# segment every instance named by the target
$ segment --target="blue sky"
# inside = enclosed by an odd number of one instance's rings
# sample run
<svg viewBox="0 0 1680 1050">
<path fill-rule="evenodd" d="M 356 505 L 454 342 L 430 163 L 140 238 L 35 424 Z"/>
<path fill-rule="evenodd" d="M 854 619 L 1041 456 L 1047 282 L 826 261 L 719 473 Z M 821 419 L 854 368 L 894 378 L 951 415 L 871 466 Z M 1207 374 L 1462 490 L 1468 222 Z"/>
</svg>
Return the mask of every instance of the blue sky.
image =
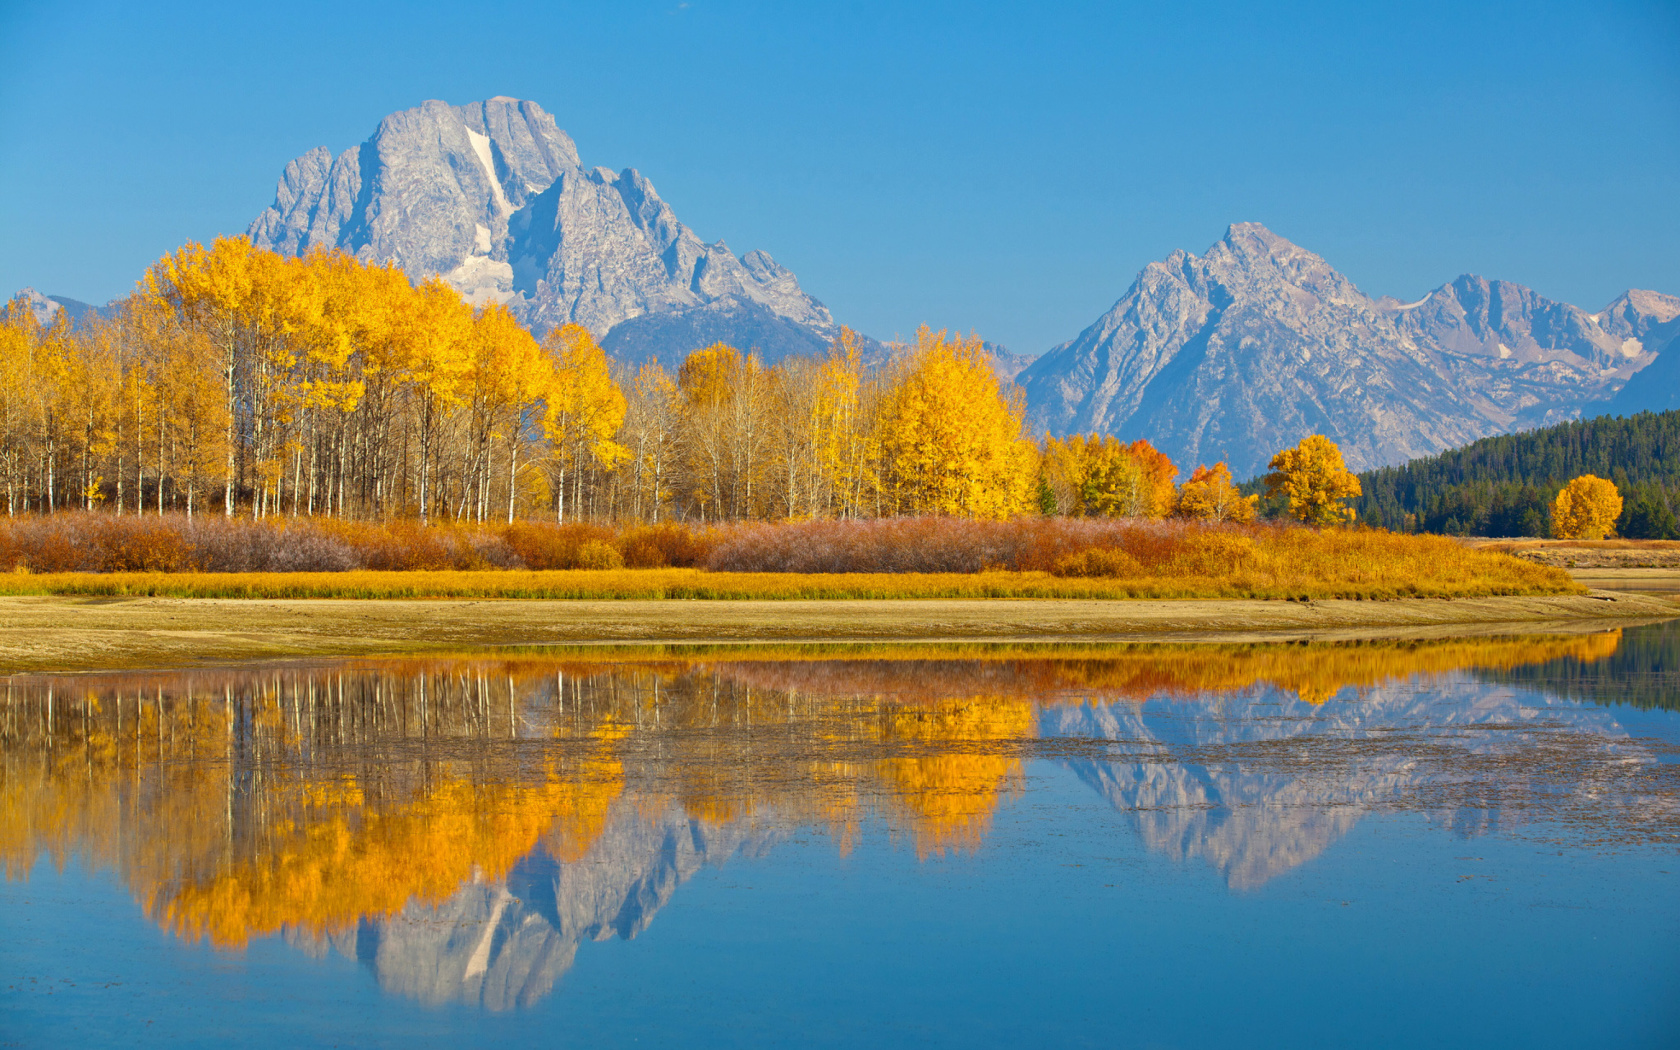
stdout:
<svg viewBox="0 0 1680 1050">
<path fill-rule="evenodd" d="M 458 103 L 504 94 L 537 100 L 576 139 L 585 164 L 639 168 L 701 237 L 771 252 L 844 321 L 882 338 L 928 323 L 970 330 L 1030 354 L 1072 337 L 1118 298 L 1141 267 L 1177 247 L 1202 252 L 1233 221 L 1258 221 L 1324 256 L 1369 293 L 1415 298 L 1464 271 L 1512 280 L 1593 310 L 1630 285 L 1680 293 L 1680 4 L 1670 0 L 1601 0 L 1597 3 L 1223 4 L 664 3 L 558 4 L 82 4 L 0 1 L 0 291 L 25 286 L 99 302 L 128 291 L 147 263 L 186 240 L 240 232 L 269 203 L 285 161 L 319 144 L 338 151 L 366 139 L 383 115 L 435 97 Z"/>
</svg>

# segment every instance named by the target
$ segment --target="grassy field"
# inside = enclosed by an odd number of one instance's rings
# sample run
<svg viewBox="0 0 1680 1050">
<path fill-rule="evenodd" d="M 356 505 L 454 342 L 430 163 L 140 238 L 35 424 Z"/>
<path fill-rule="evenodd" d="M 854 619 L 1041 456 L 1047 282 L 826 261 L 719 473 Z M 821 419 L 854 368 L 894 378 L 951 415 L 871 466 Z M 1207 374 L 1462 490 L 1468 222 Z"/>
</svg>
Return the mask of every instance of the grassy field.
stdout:
<svg viewBox="0 0 1680 1050">
<path fill-rule="evenodd" d="M 424 599 L 493 598 L 518 599 L 688 599 L 719 600 L 1027 598 L 1122 599 L 1247 598 L 1305 600 L 1340 598 L 1371 600 L 1425 597 L 1535 596 L 1583 593 L 1583 589 L 1558 569 L 1449 545 L 1439 556 L 1381 573 L 1236 572 L 1226 576 L 1058 577 L 1045 572 L 919 573 L 727 573 L 688 568 L 622 570 L 360 571 L 305 573 L 14 573 L 0 576 L 0 595 L 209 598 Z"/>
</svg>

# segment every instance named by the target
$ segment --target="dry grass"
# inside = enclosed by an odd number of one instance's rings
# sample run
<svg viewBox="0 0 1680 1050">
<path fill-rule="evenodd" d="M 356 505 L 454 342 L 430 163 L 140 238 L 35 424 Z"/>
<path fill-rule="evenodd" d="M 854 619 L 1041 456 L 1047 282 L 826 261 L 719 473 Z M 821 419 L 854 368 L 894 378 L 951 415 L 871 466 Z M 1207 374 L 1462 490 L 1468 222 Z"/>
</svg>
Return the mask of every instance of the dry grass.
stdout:
<svg viewBox="0 0 1680 1050">
<path fill-rule="evenodd" d="M 693 569 L 532 571 L 438 571 L 311 573 L 111 573 L 11 574 L 0 578 L 0 594 L 212 598 L 320 598 L 695 599 L 730 600 L 1006 598 L 1117 599 L 1164 598 L 1376 599 L 1582 593 L 1582 589 L 1559 570 L 1502 558 L 1494 565 L 1430 563 L 1402 585 L 1349 577 L 1313 580 L 1305 577 L 1193 575 L 1131 578 L 1061 578 L 1042 572 L 843 574 L 756 573 L 714 573 Z"/>
</svg>

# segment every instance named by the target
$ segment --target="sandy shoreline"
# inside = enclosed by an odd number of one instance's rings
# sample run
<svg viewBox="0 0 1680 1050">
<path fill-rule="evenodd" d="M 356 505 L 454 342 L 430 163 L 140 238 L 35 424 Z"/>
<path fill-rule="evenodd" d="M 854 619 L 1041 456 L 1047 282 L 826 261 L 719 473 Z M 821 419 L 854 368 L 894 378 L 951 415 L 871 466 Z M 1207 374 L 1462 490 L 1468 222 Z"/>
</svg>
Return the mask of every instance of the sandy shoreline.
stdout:
<svg viewBox="0 0 1680 1050">
<path fill-rule="evenodd" d="M 1680 616 L 1680 602 L 1640 593 L 1597 591 L 1589 596 L 1307 602 L 1235 600 L 555 601 L 497 600 L 242 600 L 228 599 L 0 597 L 0 673 L 176 667 L 266 659 L 348 656 L 465 649 L 520 644 L 801 641 L 864 642 L 997 641 L 1241 641 L 1455 636 L 1597 630 Z"/>
</svg>

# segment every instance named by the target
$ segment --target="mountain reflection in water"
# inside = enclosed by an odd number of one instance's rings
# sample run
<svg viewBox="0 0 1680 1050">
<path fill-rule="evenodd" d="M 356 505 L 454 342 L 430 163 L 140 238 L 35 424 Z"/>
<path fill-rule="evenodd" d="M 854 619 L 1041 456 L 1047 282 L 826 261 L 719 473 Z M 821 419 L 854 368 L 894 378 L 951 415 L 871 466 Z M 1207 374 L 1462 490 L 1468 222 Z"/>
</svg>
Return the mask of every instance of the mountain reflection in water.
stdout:
<svg viewBox="0 0 1680 1050">
<path fill-rule="evenodd" d="M 151 919 L 183 938 L 231 949 L 272 934 L 313 955 L 335 950 L 369 964 L 386 990 L 428 1002 L 463 1000 L 499 1010 L 540 1000 L 572 964 L 581 941 L 635 936 L 700 866 L 763 850 L 796 828 L 824 831 L 844 854 L 874 821 L 926 858 L 981 848 L 1001 799 L 1023 788 L 1029 760 L 1059 761 L 1133 822 L 1151 849 L 1215 866 L 1233 889 L 1252 888 L 1317 856 L 1374 809 L 1412 809 L 1464 836 L 1543 820 L 1590 827 L 1596 840 L 1650 840 L 1675 831 L 1675 769 L 1621 729 L 1611 708 L 1554 704 L 1515 683 L 1525 668 L 1613 667 L 1621 632 L 1583 636 L 1382 643 L 1204 646 L 684 649 L 355 661 L 337 665 L 9 679 L 0 742 L 0 863 L 10 879 L 24 878 L 43 855 L 62 866 L 73 855 L 120 875 Z"/>
</svg>

